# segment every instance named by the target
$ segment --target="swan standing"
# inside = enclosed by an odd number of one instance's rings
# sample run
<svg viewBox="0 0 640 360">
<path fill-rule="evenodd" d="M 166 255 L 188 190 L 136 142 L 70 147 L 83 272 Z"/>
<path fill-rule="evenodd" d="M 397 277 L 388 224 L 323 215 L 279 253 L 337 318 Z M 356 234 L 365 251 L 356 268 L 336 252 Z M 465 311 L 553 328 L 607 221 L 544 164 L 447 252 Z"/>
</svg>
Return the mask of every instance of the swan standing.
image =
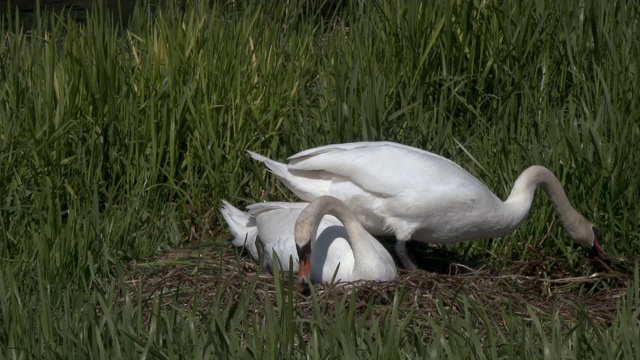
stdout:
<svg viewBox="0 0 640 360">
<path fill-rule="evenodd" d="M 236 246 L 245 246 L 253 258 L 257 260 L 263 252 L 265 256 L 265 263 L 269 270 L 273 269 L 273 256 L 277 256 L 282 270 L 287 271 L 291 260 L 294 271 L 299 271 L 299 281 L 330 282 L 335 274 L 335 283 L 340 281 L 375 280 L 388 281 L 396 278 L 396 267 L 391 256 L 383 246 L 364 229 L 350 209 L 337 199 L 332 197 L 320 197 L 309 203 L 288 203 L 282 202 L 258 203 L 248 206 L 248 212 L 242 212 L 222 199 L 223 206 L 220 210 L 234 237 L 232 243 Z M 299 267 L 297 243 L 304 259 Z"/>
<path fill-rule="evenodd" d="M 574 242 L 599 254 L 605 254 L 599 243 L 601 234 L 598 228 L 574 209 L 567 198 L 560 183 L 551 171 L 541 166 L 530 166 L 518 177 L 508 198 L 503 202 L 490 191 L 485 185 L 454 162 L 432 153 L 408 146 L 390 142 L 358 142 L 352 143 L 328 145 L 303 151 L 290 157 L 288 164 L 280 163 L 250 151 L 253 158 L 264 163 L 286 186 L 302 199 L 308 201 L 323 195 L 331 195 L 341 200 L 355 212 L 365 229 L 374 235 L 396 235 L 396 251 L 405 268 L 413 270 L 415 265 L 406 252 L 406 241 L 412 239 L 434 243 L 449 243 L 478 238 L 500 237 L 510 234 L 518 228 L 529 212 L 536 187 L 540 186 L 547 194 L 558 215 L 567 234 Z"/>
</svg>

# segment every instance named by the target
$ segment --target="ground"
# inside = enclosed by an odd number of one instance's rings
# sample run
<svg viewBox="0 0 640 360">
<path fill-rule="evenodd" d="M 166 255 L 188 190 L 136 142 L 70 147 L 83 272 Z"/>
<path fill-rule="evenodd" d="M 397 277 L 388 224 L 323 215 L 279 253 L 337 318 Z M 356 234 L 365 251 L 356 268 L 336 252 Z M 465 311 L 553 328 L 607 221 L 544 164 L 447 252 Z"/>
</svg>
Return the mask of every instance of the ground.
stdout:
<svg viewBox="0 0 640 360">
<path fill-rule="evenodd" d="M 397 293 L 403 294 L 400 309 L 434 318 L 441 318 L 443 307 L 450 313 L 462 313 L 465 300 L 482 309 L 499 325 L 504 319 L 505 311 L 511 314 L 534 309 L 539 313 L 558 317 L 563 320 L 576 319 L 585 313 L 591 318 L 600 322 L 609 323 L 615 320 L 620 298 L 627 290 L 628 281 L 633 281 L 630 259 L 589 259 L 585 252 L 583 269 L 601 269 L 584 275 L 571 275 L 562 262 L 547 258 L 525 262 L 502 262 L 499 268 L 476 261 L 459 262 L 457 254 L 420 243 L 409 243 L 419 264 L 430 258 L 430 271 L 421 269 L 412 273 L 400 269 L 398 279 L 391 282 L 369 282 L 349 290 L 320 285 L 313 287 L 328 312 L 336 301 L 335 293 L 355 291 L 355 297 L 350 297 L 348 301 L 357 301 L 356 309 L 366 309 L 368 304 L 373 304 L 372 315 L 385 313 Z M 281 273 L 278 279 L 267 273 L 244 252 L 223 241 L 210 243 L 196 242 L 187 248 L 167 250 L 144 262 L 131 262 L 128 267 L 127 285 L 131 291 L 135 303 L 142 301 L 150 310 L 158 298 L 165 305 L 176 304 L 187 309 L 192 307 L 194 298 L 199 296 L 203 316 L 213 309 L 211 305 L 216 299 L 224 303 L 235 302 L 248 295 L 253 299 L 247 303 L 257 314 L 267 300 L 275 303 L 277 283 L 285 284 L 286 288 L 293 289 L 296 310 L 303 314 L 313 311 L 308 291 L 295 282 L 296 277 Z M 255 280 L 258 286 L 247 286 Z M 545 267 L 553 264 L 551 270 Z M 254 291 L 247 295 L 248 289 Z"/>
</svg>

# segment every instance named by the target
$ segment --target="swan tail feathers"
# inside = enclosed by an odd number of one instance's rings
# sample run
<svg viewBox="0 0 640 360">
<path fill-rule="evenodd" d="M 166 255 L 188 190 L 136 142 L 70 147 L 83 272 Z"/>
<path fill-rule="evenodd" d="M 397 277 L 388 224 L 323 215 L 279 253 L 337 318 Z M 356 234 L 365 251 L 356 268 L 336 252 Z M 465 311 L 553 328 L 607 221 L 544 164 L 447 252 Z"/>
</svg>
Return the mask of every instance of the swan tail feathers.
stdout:
<svg viewBox="0 0 640 360">
<path fill-rule="evenodd" d="M 250 254 L 254 259 L 258 259 L 259 255 L 256 245 L 256 241 L 258 234 L 255 218 L 249 214 L 238 209 L 222 198 L 223 207 L 219 209 L 223 217 L 227 223 L 230 231 L 234 238 L 231 242 L 235 247 L 246 247 Z"/>
<path fill-rule="evenodd" d="M 289 171 L 287 165 L 276 161 L 264 156 L 251 151 L 248 152 L 252 158 L 265 164 L 270 171 L 279 178 L 284 179 L 288 179 L 290 176 Z"/>
<path fill-rule="evenodd" d="M 290 189 L 294 193 L 304 201 L 311 201 L 317 197 L 328 193 L 327 187 L 331 184 L 318 176 L 315 171 L 295 171 L 295 173 L 290 170 L 289 165 L 275 161 L 252 151 L 248 151 L 252 158 L 265 164 L 271 173 L 272 173 Z"/>
</svg>

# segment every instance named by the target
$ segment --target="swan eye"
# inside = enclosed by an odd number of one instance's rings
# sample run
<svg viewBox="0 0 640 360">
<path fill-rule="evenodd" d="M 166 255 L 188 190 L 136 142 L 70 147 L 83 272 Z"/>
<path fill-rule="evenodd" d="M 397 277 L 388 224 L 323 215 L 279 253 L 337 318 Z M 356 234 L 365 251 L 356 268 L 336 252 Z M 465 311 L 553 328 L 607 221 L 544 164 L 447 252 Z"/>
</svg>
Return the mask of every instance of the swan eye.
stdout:
<svg viewBox="0 0 640 360">
<path fill-rule="evenodd" d="M 296 247 L 299 259 L 302 259 L 307 255 L 311 253 L 311 248 L 310 241 L 301 247 L 300 245 L 296 244 Z"/>
<path fill-rule="evenodd" d="M 594 226 L 593 225 L 592 230 L 594 234 L 594 239 L 597 241 L 599 241 L 602 237 L 601 231 L 598 228 Z"/>
</svg>

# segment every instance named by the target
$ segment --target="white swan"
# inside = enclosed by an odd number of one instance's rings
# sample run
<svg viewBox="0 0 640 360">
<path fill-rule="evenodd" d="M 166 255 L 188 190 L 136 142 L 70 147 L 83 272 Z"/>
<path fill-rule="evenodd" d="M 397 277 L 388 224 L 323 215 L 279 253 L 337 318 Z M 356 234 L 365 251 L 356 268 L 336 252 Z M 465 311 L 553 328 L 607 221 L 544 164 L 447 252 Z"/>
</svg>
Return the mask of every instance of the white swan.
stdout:
<svg viewBox="0 0 640 360">
<path fill-rule="evenodd" d="M 290 190 L 302 199 L 308 201 L 323 195 L 335 196 L 351 208 L 367 231 L 374 235 L 394 234 L 397 240 L 396 251 L 406 269 L 415 269 L 415 265 L 407 255 L 405 242 L 411 239 L 435 243 L 449 243 L 478 238 L 498 237 L 508 235 L 518 228 L 529 212 L 536 187 L 540 186 L 547 194 L 570 238 L 578 244 L 593 250 L 596 254 L 605 254 L 599 243 L 601 235 L 599 229 L 575 210 L 571 205 L 559 181 L 549 170 L 541 166 L 530 166 L 518 177 L 508 198 L 503 202 L 490 191 L 483 183 L 450 160 L 424 150 L 390 142 L 358 142 L 352 143 L 328 145 L 303 151 L 290 157 L 289 164 L 283 164 L 249 151 L 253 158 L 264 163 Z"/>
<path fill-rule="evenodd" d="M 267 202 L 248 205 L 249 212 L 241 211 L 222 198 L 223 207 L 219 210 L 227 223 L 230 231 L 234 238 L 231 243 L 237 247 L 245 247 L 253 259 L 258 261 L 264 252 L 268 255 L 264 264 L 268 271 L 273 272 L 273 260 L 271 256 L 274 252 L 279 258 L 282 270 L 289 269 L 289 259 L 292 255 L 295 260 L 297 256 L 295 244 L 292 238 L 295 222 L 301 211 L 308 203 Z M 287 234 L 285 229 L 289 229 L 291 241 L 284 241 L 287 239 L 280 239 L 280 234 Z M 298 261 L 293 261 L 294 270 L 298 270 Z"/>
<path fill-rule="evenodd" d="M 330 197 L 320 197 L 310 203 L 289 203 L 281 202 L 259 203 L 248 206 L 248 212 L 242 212 L 224 200 L 221 211 L 235 239 L 231 242 L 236 246 L 245 246 L 253 258 L 257 260 L 262 252 L 266 255 L 265 262 L 269 270 L 273 269 L 273 255 L 277 256 L 283 271 L 288 271 L 291 260 L 294 271 L 298 270 L 300 282 L 305 282 L 309 279 L 314 282 L 330 283 L 335 273 L 335 283 L 340 281 L 375 280 L 388 281 L 396 278 L 396 267 L 391 256 L 383 246 L 364 229 L 350 209 L 337 199 Z M 302 252 L 302 266 L 299 267 L 297 242 Z"/>
</svg>

